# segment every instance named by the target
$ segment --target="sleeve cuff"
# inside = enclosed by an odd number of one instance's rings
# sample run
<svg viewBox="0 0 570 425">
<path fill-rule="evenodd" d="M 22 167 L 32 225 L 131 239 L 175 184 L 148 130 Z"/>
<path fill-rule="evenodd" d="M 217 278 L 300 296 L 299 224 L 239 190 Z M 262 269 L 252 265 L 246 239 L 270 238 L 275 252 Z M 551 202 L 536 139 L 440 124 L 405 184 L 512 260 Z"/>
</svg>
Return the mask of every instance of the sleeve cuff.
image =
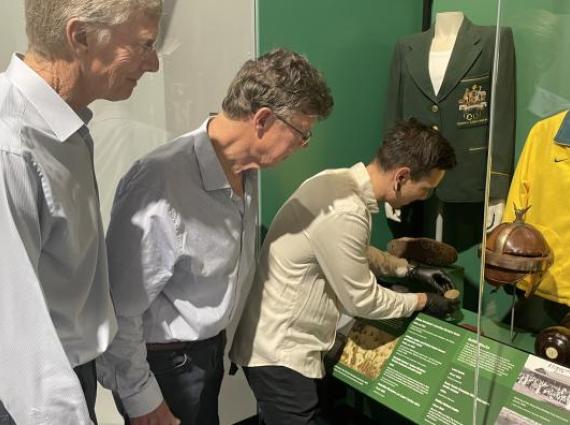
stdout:
<svg viewBox="0 0 570 425">
<path fill-rule="evenodd" d="M 164 400 L 159 386 L 154 376 L 152 374 L 143 388 L 139 392 L 128 397 L 124 398 L 119 394 L 127 415 L 131 418 L 133 418 L 147 414 L 156 409 Z"/>
<path fill-rule="evenodd" d="M 412 315 L 416 310 L 416 308 L 418 304 L 418 297 L 416 293 L 406 293 L 404 294 L 400 294 L 403 298 L 404 311 L 403 312 L 405 317 L 408 317 Z"/>
</svg>

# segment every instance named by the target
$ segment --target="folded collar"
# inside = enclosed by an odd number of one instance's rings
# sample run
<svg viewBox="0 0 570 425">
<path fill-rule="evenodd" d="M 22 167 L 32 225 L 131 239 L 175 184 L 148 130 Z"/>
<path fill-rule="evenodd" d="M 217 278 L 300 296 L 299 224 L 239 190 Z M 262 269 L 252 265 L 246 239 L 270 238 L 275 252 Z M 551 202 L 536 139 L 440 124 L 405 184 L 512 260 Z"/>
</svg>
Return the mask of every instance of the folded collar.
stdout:
<svg viewBox="0 0 570 425">
<path fill-rule="evenodd" d="M 200 127 L 196 135 L 195 144 L 195 150 L 200 170 L 204 189 L 210 191 L 230 188 L 230 185 L 222 168 L 207 132 L 208 123 L 214 117 L 209 117 Z"/>
<path fill-rule="evenodd" d="M 19 90 L 22 94 L 36 109 L 56 136 L 59 141 L 64 142 L 90 120 L 92 115 L 91 111 L 87 108 L 81 111 L 80 115 L 75 112 L 39 75 L 23 62 L 23 56 L 17 54 L 13 54 L 5 75 Z"/>
<path fill-rule="evenodd" d="M 375 197 L 370 176 L 365 166 L 361 161 L 351 167 L 350 170 L 357 184 L 360 196 L 365 202 L 368 209 L 371 213 L 377 213 L 379 210 L 378 203 Z"/>
</svg>

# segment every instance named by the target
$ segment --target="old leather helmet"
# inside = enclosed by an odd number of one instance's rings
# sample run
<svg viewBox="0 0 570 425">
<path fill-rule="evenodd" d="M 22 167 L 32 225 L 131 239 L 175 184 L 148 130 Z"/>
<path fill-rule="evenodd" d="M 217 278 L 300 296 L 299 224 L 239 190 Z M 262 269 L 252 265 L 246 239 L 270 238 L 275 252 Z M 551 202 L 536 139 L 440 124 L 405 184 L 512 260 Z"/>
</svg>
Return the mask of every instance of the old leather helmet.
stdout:
<svg viewBox="0 0 570 425">
<path fill-rule="evenodd" d="M 553 260 L 551 251 L 542 233 L 532 225 L 524 222 L 524 215 L 530 207 L 520 210 L 515 207 L 516 220 L 511 223 L 502 223 L 487 235 L 485 247 L 485 279 L 494 286 L 501 286 L 505 284 L 515 284 L 529 274 L 540 277 L 550 266 Z M 537 285 L 541 279 L 534 279 Z M 527 294 L 534 291 L 534 286 Z"/>
</svg>

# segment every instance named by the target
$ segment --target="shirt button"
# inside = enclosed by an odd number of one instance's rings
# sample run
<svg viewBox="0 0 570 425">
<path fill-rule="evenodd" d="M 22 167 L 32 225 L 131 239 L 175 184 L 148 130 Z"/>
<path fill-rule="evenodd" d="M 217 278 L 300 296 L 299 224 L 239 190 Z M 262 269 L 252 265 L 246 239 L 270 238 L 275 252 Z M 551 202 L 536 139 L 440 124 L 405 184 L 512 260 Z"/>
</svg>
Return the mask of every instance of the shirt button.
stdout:
<svg viewBox="0 0 570 425">
<path fill-rule="evenodd" d="M 439 129 L 440 128 L 436 125 L 433 125 L 432 128 L 433 130 L 438 131 Z"/>
<path fill-rule="evenodd" d="M 433 104 L 431 108 L 432 112 L 436 113 L 440 110 L 439 109 L 438 105 Z"/>
</svg>

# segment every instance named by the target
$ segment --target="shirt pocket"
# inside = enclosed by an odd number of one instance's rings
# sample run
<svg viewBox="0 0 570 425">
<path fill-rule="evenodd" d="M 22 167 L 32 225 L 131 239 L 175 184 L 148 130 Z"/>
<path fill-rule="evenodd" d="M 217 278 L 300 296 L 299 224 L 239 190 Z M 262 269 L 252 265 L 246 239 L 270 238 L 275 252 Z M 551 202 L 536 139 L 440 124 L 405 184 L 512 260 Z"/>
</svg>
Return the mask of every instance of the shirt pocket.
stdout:
<svg viewBox="0 0 570 425">
<path fill-rule="evenodd" d="M 458 94 L 457 105 L 457 121 L 456 123 L 458 128 L 469 128 L 488 124 L 489 118 L 490 92 L 490 78 L 488 74 L 486 75 L 467 77 L 461 80 L 457 89 Z"/>
</svg>

